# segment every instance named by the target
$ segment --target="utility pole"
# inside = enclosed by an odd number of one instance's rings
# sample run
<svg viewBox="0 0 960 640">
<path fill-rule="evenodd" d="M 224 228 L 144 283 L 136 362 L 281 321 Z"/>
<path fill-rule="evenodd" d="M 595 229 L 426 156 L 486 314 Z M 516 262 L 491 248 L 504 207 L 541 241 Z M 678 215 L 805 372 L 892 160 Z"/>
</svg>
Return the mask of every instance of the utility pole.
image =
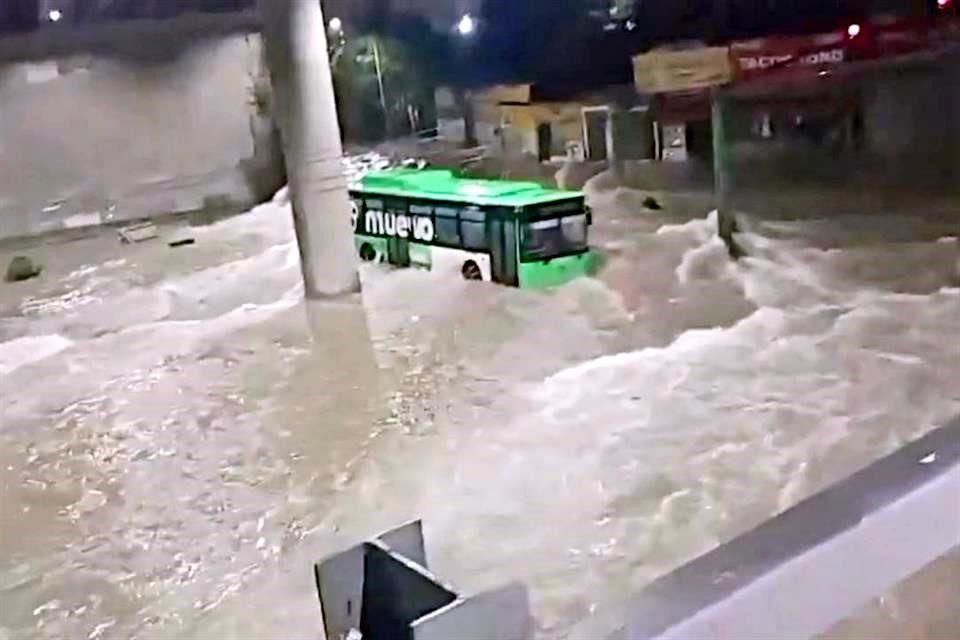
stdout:
<svg viewBox="0 0 960 640">
<path fill-rule="evenodd" d="M 476 120 L 473 102 L 473 97 L 470 91 L 459 87 L 454 89 L 454 97 L 463 119 L 464 123 L 464 132 L 462 146 L 468 149 L 477 147 L 479 143 L 476 136 Z"/>
<path fill-rule="evenodd" d="M 737 231 L 737 223 L 730 199 L 730 146 L 728 126 L 731 99 L 722 86 L 712 88 L 711 99 L 711 116 L 713 151 L 714 188 L 718 219 L 718 234 L 725 243 L 732 258 L 737 259 L 745 255 L 733 236 Z"/>
<path fill-rule="evenodd" d="M 725 244 L 731 257 L 736 260 L 744 256 L 742 248 L 737 244 L 734 235 L 738 230 L 737 220 L 732 208 L 731 197 L 729 119 L 732 100 L 727 90 L 722 85 L 711 88 L 711 120 L 713 151 L 714 185 L 718 220 L 718 234 Z M 726 46 L 731 34 L 730 16 L 728 0 L 712 0 L 713 8 L 714 44 Z"/>
<path fill-rule="evenodd" d="M 281 132 L 306 295 L 310 298 L 333 297 L 360 290 L 350 213 L 351 207 L 342 164 L 342 151 L 327 43 L 326 27 L 319 0 L 261 0 L 260 8 L 263 18 L 268 67 L 271 73 L 275 104 Z"/>
</svg>

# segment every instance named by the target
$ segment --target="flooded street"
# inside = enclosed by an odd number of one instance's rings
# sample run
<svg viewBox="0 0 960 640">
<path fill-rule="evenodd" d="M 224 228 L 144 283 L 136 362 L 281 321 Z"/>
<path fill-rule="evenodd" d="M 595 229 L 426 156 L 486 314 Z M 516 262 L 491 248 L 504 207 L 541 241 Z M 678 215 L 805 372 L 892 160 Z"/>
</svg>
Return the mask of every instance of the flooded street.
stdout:
<svg viewBox="0 0 960 640">
<path fill-rule="evenodd" d="M 48 238 L 25 251 L 47 268 L 41 279 L 0 288 L 0 638 L 319 638 L 322 632 L 311 566 L 323 556 L 410 519 L 423 518 L 432 569 L 469 593 L 519 579 L 530 586 L 539 638 L 594 637 L 618 624 L 625 596 L 655 577 L 750 528 L 960 413 L 960 344 L 954 338 L 960 313 L 955 228 L 922 218 L 754 220 L 742 239 L 751 257 L 731 265 L 706 210 L 649 212 L 642 208 L 644 193 L 590 190 L 596 217 L 593 242 L 609 256 L 603 273 L 548 293 L 521 291 L 415 271 L 365 266 L 363 299 L 304 304 L 290 211 L 281 201 L 206 227 L 166 227 L 167 237 L 193 236 L 196 245 L 171 250 L 164 241 L 124 247 L 110 231 L 81 238 Z"/>
</svg>

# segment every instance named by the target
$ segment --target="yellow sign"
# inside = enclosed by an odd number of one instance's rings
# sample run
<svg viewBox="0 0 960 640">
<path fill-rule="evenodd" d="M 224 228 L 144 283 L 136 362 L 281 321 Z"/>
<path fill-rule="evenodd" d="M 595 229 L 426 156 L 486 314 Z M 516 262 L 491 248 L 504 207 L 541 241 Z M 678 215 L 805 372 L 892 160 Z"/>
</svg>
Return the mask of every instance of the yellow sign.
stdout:
<svg viewBox="0 0 960 640">
<path fill-rule="evenodd" d="M 647 94 L 664 93 L 697 89 L 726 84 L 732 79 L 732 67 L 727 47 L 701 47 L 694 49 L 671 51 L 660 50 L 633 57 L 635 84 L 639 92 Z"/>
<path fill-rule="evenodd" d="M 493 87 L 487 91 L 487 96 L 490 101 L 498 103 L 529 104 L 531 100 L 531 84 L 518 84 L 516 85 L 498 85 Z"/>
</svg>

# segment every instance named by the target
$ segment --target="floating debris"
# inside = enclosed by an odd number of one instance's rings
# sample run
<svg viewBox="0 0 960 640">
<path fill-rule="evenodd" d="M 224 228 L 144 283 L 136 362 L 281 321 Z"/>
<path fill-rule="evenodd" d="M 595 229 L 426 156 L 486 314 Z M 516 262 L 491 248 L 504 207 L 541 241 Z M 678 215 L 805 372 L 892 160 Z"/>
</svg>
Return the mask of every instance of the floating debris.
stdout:
<svg viewBox="0 0 960 640">
<path fill-rule="evenodd" d="M 153 223 L 147 222 L 122 228 L 119 232 L 119 236 L 124 243 L 132 244 L 146 241 L 157 238 L 159 234 L 157 227 Z"/>
<path fill-rule="evenodd" d="M 6 281 L 11 283 L 25 281 L 39 276 L 43 268 L 35 264 L 29 257 L 23 256 L 15 256 L 8 266 L 5 277 Z"/>
<path fill-rule="evenodd" d="M 658 211 L 662 209 L 662 207 L 658 200 L 657 200 L 651 196 L 647 196 L 643 201 L 643 207 L 649 210 Z"/>
</svg>

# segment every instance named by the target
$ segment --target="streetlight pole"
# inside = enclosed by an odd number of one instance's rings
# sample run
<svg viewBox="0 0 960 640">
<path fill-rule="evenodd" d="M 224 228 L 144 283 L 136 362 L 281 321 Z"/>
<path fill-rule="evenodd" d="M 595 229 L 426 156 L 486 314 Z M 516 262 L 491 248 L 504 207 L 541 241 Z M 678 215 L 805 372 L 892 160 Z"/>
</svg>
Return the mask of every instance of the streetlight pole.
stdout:
<svg viewBox="0 0 960 640">
<path fill-rule="evenodd" d="M 737 259 L 745 255 L 733 236 L 737 231 L 737 223 L 730 199 L 731 184 L 730 165 L 729 115 L 731 99 L 722 86 L 712 88 L 711 99 L 711 116 L 713 151 L 714 187 L 718 221 L 718 234 L 725 243 L 732 258 Z"/>
<path fill-rule="evenodd" d="M 318 0 L 261 0 L 260 9 L 263 16 L 267 59 L 272 81 L 277 114 L 281 132 L 306 295 L 310 298 L 325 298 L 358 291 L 360 287 L 350 214 L 351 207 L 342 165 L 342 150 L 327 43 L 326 27 Z"/>
<path fill-rule="evenodd" d="M 379 93 L 379 97 L 384 118 L 384 134 L 388 139 L 390 132 L 390 121 L 385 92 L 383 74 L 380 53 L 379 38 L 376 36 L 372 36 L 374 61 Z"/>
<path fill-rule="evenodd" d="M 463 118 L 464 126 L 463 147 L 472 148 L 477 146 L 475 114 L 472 101 L 473 97 L 470 92 L 461 86 L 457 86 L 454 90 L 454 97 Z M 467 57 L 467 49 L 476 30 L 476 20 L 469 14 L 464 14 L 456 24 L 455 31 L 460 40 L 456 44 L 456 59 L 459 65 L 463 65 Z"/>
</svg>

